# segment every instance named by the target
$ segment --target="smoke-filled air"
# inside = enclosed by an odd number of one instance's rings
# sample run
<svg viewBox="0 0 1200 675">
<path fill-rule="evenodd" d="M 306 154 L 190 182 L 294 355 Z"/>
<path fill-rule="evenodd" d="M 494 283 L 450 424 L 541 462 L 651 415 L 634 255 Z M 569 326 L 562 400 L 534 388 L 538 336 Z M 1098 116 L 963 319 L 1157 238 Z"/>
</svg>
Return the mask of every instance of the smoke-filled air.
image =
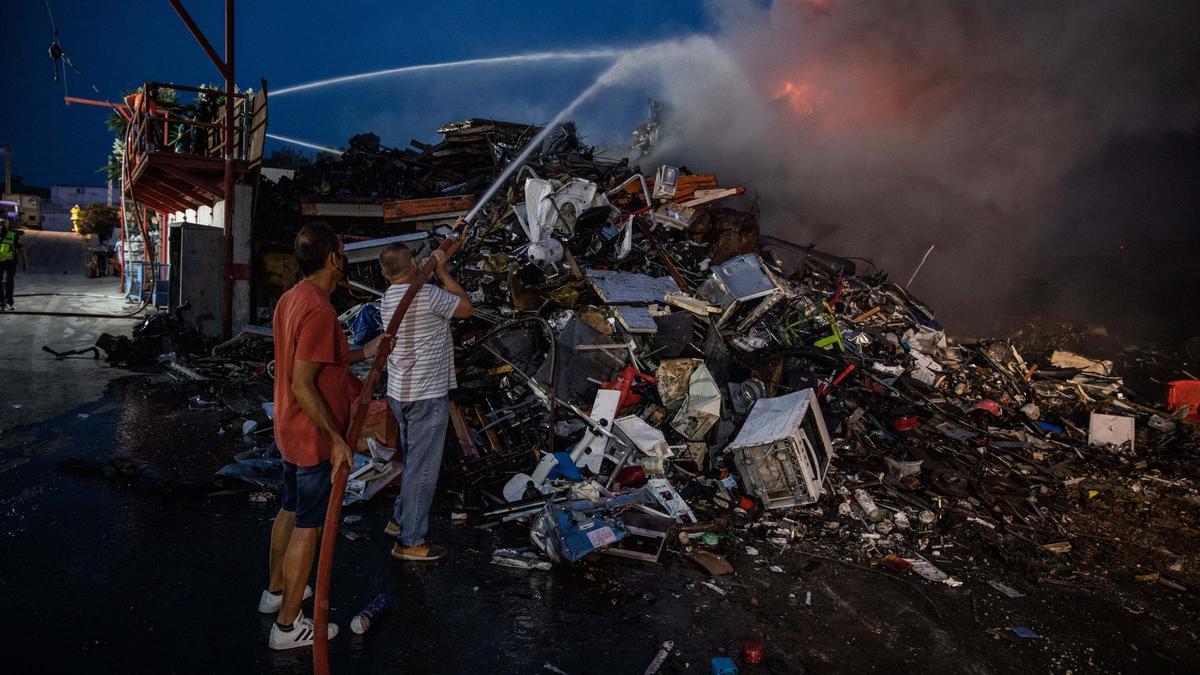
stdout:
<svg viewBox="0 0 1200 675">
<path fill-rule="evenodd" d="M 632 78 L 650 78 L 670 108 L 664 139 L 643 167 L 661 160 L 717 170 L 723 184 L 743 183 L 759 198 L 764 231 L 833 251 L 866 256 L 904 282 L 930 245 L 937 247 L 912 288 L 941 306 L 987 308 L 1034 275 L 1034 260 L 1047 261 L 1064 248 L 1119 245 L 1121 238 L 1145 228 L 1179 228 L 1180 223 L 1079 222 L 1070 177 L 1105 159 L 1125 139 L 1153 139 L 1172 132 L 1194 133 L 1200 119 L 1195 2 L 1103 2 L 1043 3 L 790 0 L 764 7 L 742 2 L 714 5 L 715 34 L 644 48 L 625 58 Z M 1058 286 L 1059 297 L 1067 303 L 1074 290 Z"/>
</svg>

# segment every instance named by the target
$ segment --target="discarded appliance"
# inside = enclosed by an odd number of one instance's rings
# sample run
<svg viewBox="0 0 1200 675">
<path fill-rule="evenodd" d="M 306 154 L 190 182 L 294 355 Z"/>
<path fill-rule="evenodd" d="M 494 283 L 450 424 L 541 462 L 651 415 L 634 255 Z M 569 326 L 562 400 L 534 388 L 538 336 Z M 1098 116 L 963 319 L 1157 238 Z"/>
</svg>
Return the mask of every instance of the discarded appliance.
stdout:
<svg viewBox="0 0 1200 675">
<path fill-rule="evenodd" d="M 565 452 L 544 454 L 532 474 L 518 473 L 511 477 L 502 489 L 502 493 L 508 502 L 516 502 L 538 493 L 546 494 L 550 492 L 548 481 L 560 476 L 572 480 L 579 480 L 583 477 L 579 472 L 571 453 Z"/>
<path fill-rule="evenodd" d="M 564 182 L 556 180 L 531 178 L 526 180 L 524 187 L 526 220 L 522 224 L 530 241 L 535 243 L 554 237 L 557 230 L 562 230 L 565 235 L 572 235 L 577 218 L 586 210 L 598 206 L 608 206 L 608 200 L 595 183 L 584 179 L 574 178 Z"/>
<path fill-rule="evenodd" d="M 815 393 L 811 388 L 783 396 L 759 399 L 751 410 L 736 438 L 728 447 L 746 486 L 768 509 L 786 508 L 816 502 L 820 495 L 824 478 L 833 454 L 832 447 Z"/>
<path fill-rule="evenodd" d="M 1119 448 L 1127 446 L 1130 451 L 1134 451 L 1135 431 L 1135 421 L 1133 417 L 1092 413 L 1089 420 L 1088 441 L 1088 446 L 1113 446 Z"/>
<path fill-rule="evenodd" d="M 554 505 L 548 503 L 535 519 L 530 531 L 530 538 L 534 545 L 555 563 L 574 562 L 594 551 L 612 545 L 624 538 L 627 533 L 624 524 L 607 510 L 599 509 L 587 513 Z"/>
<path fill-rule="evenodd" d="M 785 295 L 779 283 L 757 254 L 749 253 L 736 256 L 719 265 L 712 266 L 710 278 L 697 292 L 707 294 L 710 303 L 721 306 L 724 310 L 718 322 L 719 327 L 736 323 L 740 328 L 764 313 Z"/>
<path fill-rule="evenodd" d="M 679 173 L 678 168 L 667 165 L 663 165 L 657 170 L 654 183 L 653 196 L 654 199 L 670 199 L 676 196 Z"/>
<path fill-rule="evenodd" d="M 404 466 L 403 456 L 394 449 L 383 446 L 373 437 L 366 437 L 369 455 L 358 453 L 353 454 L 353 465 L 347 483 L 343 500 L 343 506 L 371 499 L 380 491 L 390 484 L 403 472 Z"/>
</svg>

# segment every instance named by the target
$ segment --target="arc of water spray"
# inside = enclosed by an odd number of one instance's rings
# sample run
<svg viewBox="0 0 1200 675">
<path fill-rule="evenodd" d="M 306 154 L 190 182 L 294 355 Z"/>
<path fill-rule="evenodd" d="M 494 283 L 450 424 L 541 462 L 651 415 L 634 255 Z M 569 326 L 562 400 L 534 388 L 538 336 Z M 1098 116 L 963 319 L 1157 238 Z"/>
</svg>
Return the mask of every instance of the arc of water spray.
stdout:
<svg viewBox="0 0 1200 675">
<path fill-rule="evenodd" d="M 599 90 L 612 82 L 614 73 L 618 70 L 619 62 L 607 69 L 586 89 L 553 118 L 522 150 L 520 154 L 507 164 L 505 168 L 467 215 L 467 221 L 473 220 L 480 208 L 491 199 L 499 188 L 516 169 L 523 164 L 537 147 L 544 141 L 547 136 L 584 102 L 589 99 Z M 342 150 L 305 141 L 277 134 L 267 133 L 268 138 L 320 151 L 339 155 L 344 154 Z"/>
<path fill-rule="evenodd" d="M 270 93 L 273 98 L 292 93 L 355 81 L 386 76 L 471 66 L 497 65 L 551 61 L 561 61 L 615 58 L 621 53 L 615 50 L 604 49 L 598 50 L 543 52 L 496 57 L 470 59 L 431 64 L 422 64 L 336 77 L 282 88 Z"/>
<path fill-rule="evenodd" d="M 545 138 L 581 105 L 601 89 L 614 82 L 622 62 L 618 61 L 607 69 L 585 90 L 580 94 L 549 122 L 542 129 L 503 170 L 479 199 L 465 217 L 466 222 L 473 222 L 478 212 L 495 194 L 505 182 L 528 158 L 533 151 L 541 145 Z"/>
<path fill-rule="evenodd" d="M 285 136 L 270 133 L 266 133 L 266 137 L 283 142 L 292 144 L 320 151 L 338 155 L 344 154 L 343 150 L 308 142 Z"/>
</svg>

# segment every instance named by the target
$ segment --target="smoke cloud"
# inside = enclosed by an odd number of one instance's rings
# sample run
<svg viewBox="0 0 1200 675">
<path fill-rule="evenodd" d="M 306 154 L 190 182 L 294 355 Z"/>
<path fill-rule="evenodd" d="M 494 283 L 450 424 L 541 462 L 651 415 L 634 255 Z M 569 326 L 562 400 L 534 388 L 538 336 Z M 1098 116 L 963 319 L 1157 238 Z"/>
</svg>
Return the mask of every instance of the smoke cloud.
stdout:
<svg viewBox="0 0 1200 675">
<path fill-rule="evenodd" d="M 760 200 L 764 231 L 839 254 L 868 256 L 903 283 L 931 244 L 937 247 L 912 289 L 938 307 L 983 312 L 1053 259 L 1046 251 L 1064 246 L 1103 246 L 1147 224 L 1128 222 L 1095 242 L 1089 223 L 1072 218 L 1064 203 L 1063 182 L 1098 162 L 1111 162 L 1114 145 L 1200 129 L 1200 48 L 1193 32 L 1200 10 L 1195 2 L 1092 1 L 1041 3 L 966 2 L 947 0 L 853 2 L 833 0 L 789 0 L 765 7 L 743 2 L 713 5 L 714 34 L 632 51 L 612 75 L 649 84 L 671 106 L 664 140 L 643 166 L 666 162 L 717 171 L 723 184 L 745 184 Z"/>
</svg>

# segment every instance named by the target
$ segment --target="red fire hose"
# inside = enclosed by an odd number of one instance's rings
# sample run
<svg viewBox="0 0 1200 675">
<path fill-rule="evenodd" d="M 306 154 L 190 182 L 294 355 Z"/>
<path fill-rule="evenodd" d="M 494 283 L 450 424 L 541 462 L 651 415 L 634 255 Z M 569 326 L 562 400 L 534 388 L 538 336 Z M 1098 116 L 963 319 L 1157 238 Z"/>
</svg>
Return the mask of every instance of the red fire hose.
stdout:
<svg viewBox="0 0 1200 675">
<path fill-rule="evenodd" d="M 345 440 L 352 449 L 356 447 L 365 422 L 369 404 L 383 366 L 394 347 L 394 338 L 401 322 L 416 295 L 432 275 L 440 259 L 447 260 L 461 247 L 466 221 L 459 221 L 454 230 L 426 260 L 402 297 L 383 334 L 371 369 L 366 379 L 364 388 L 355 402 Z M 313 650 L 314 672 L 318 675 L 328 675 L 330 671 L 328 655 L 328 632 L 329 594 L 334 553 L 343 498 L 349 471 L 339 467 L 333 477 L 334 481 L 325 519 L 319 555 L 313 617 L 315 630 Z"/>
</svg>

